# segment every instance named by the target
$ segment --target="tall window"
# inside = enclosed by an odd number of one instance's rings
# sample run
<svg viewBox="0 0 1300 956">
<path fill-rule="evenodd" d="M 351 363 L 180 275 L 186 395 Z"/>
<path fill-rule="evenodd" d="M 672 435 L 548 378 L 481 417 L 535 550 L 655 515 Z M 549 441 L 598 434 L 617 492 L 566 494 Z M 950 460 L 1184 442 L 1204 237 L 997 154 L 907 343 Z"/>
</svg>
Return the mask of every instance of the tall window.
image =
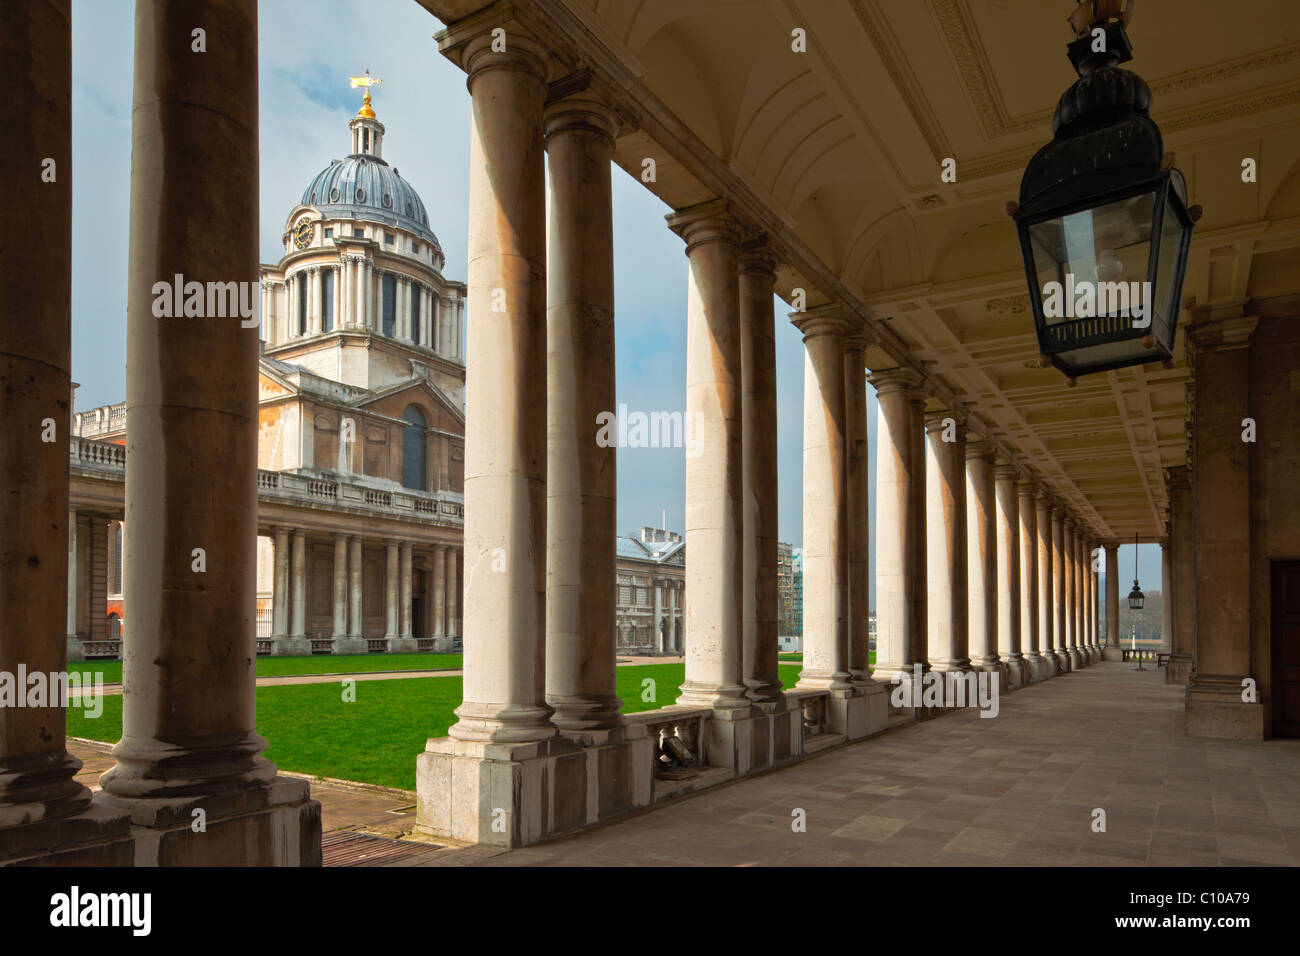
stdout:
<svg viewBox="0 0 1300 956">
<path fill-rule="evenodd" d="M 396 291 L 396 278 L 390 274 L 385 274 L 382 279 L 382 334 L 391 337 L 395 336 L 395 313 Z"/>
<path fill-rule="evenodd" d="M 408 423 L 403 433 L 403 449 L 402 486 L 423 491 L 427 489 L 426 468 L 426 419 L 422 412 L 414 405 L 409 405 L 402 414 L 402 418 Z"/>
<path fill-rule="evenodd" d="M 298 291 L 298 334 L 304 336 L 307 332 L 307 309 L 308 289 L 306 279 L 306 273 L 299 273 L 295 280 L 295 284 Z"/>
<path fill-rule="evenodd" d="M 421 310 L 422 292 L 418 284 L 412 283 L 411 290 L 411 336 L 418 344 L 425 345 L 421 338 Z"/>
<path fill-rule="evenodd" d="M 325 332 L 332 331 L 334 327 L 334 287 L 335 273 L 333 269 L 324 269 L 322 276 L 322 289 L 321 293 L 322 305 L 322 327 Z"/>
</svg>

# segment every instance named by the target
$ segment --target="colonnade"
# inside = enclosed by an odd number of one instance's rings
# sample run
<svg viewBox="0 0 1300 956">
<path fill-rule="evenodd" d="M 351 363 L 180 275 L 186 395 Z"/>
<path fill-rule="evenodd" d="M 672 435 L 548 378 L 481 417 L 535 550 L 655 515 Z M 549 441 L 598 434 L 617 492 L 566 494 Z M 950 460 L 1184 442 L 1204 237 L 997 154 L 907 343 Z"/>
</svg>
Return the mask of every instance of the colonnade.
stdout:
<svg viewBox="0 0 1300 956">
<path fill-rule="evenodd" d="M 877 619 L 876 678 L 883 681 L 912 669 L 997 671 L 1009 689 L 1084 666 L 1102 657 L 1097 622 L 1100 549 L 1112 560 L 1116 545 L 1102 543 L 1034 474 L 1000 455 L 998 448 L 983 435 L 969 434 L 961 412 L 938 405 L 918 416 L 917 409 L 940 403 L 926 395 L 920 375 L 909 367 L 878 370 L 869 377 L 878 397 L 877 520 Z M 1117 641 L 1117 617 L 1106 640 Z"/>
<path fill-rule="evenodd" d="M 381 331 L 382 301 L 382 279 L 389 274 L 395 279 L 394 338 L 425 347 L 454 359 L 463 360 L 462 324 L 465 298 L 441 292 L 432 285 L 406 274 L 376 265 L 367 254 L 342 252 L 337 263 L 312 263 L 290 269 L 282 282 L 284 310 L 279 330 L 265 326 L 263 332 L 274 345 L 282 345 L 296 338 L 345 329 Z M 273 284 L 264 280 L 262 290 L 262 315 L 272 315 L 271 303 L 279 294 Z M 331 274 L 332 294 L 327 310 L 324 293 L 324 274 Z"/>
<path fill-rule="evenodd" d="M 68 538 L 67 611 L 66 616 L 67 655 L 69 660 L 83 660 L 86 655 L 86 643 L 110 641 L 107 607 L 110 568 L 109 557 L 110 528 L 120 515 L 70 508 L 67 516 Z"/>
<path fill-rule="evenodd" d="M 273 528 L 272 653 L 278 655 L 305 655 L 327 649 L 334 654 L 365 653 L 375 648 L 399 653 L 423 650 L 451 652 L 460 633 L 460 548 L 450 544 L 436 544 L 415 553 L 411 542 L 398 539 L 373 539 L 341 532 L 324 539 L 332 544 L 331 581 L 332 622 L 323 633 L 310 624 L 308 610 L 312 590 L 310 548 L 313 540 L 304 529 L 279 526 Z M 367 556 L 383 568 L 383 630 L 366 629 L 364 596 Z M 415 575 L 422 575 L 424 604 L 417 615 L 413 600 Z"/>
</svg>

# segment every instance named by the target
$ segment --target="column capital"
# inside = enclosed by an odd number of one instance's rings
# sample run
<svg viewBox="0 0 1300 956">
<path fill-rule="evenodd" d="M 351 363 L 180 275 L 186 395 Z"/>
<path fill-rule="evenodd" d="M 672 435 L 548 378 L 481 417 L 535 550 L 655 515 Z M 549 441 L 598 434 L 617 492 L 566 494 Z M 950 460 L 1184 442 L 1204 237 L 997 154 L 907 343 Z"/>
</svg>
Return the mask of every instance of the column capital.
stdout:
<svg viewBox="0 0 1300 956">
<path fill-rule="evenodd" d="M 731 204 L 725 199 L 713 199 L 677 210 L 665 217 L 669 228 L 687 241 L 686 252 L 688 256 L 699 245 L 718 242 L 739 245 L 742 229 L 741 224 L 735 216 Z"/>
<path fill-rule="evenodd" d="M 741 250 L 739 270 L 741 274 L 750 274 L 754 273 L 774 279 L 778 258 L 771 246 L 765 234 L 742 244 Z"/>
<path fill-rule="evenodd" d="M 947 421 L 952 420 L 959 429 L 965 425 L 966 421 L 965 417 L 962 413 L 952 409 L 944 409 L 928 411 L 924 415 L 924 421 L 926 432 L 939 431 L 943 430 Z"/>
<path fill-rule="evenodd" d="M 965 446 L 965 457 L 967 461 L 978 460 L 992 462 L 996 459 L 997 449 L 993 444 L 982 436 L 972 436 L 967 439 Z"/>
<path fill-rule="evenodd" d="M 1026 470 L 1021 473 L 1017 483 L 1018 492 L 1021 496 L 1036 497 L 1041 493 L 1041 486 L 1030 471 Z"/>
<path fill-rule="evenodd" d="M 517 4 L 510 0 L 489 5 L 434 35 L 440 52 L 467 73 L 467 85 L 471 90 L 477 76 L 491 69 L 507 69 L 531 74 L 544 84 L 549 78 L 550 67 L 545 48 L 519 19 Z"/>
<path fill-rule="evenodd" d="M 998 458 L 995 464 L 995 480 L 1002 481 L 1011 481 L 1018 482 L 1021 475 L 1021 470 L 1017 464 L 1008 460 L 1002 458 Z"/>
<path fill-rule="evenodd" d="M 545 141 L 557 133 L 567 131 L 595 134 L 607 138 L 611 146 L 624 123 L 619 111 L 598 91 L 592 88 L 589 74 L 583 73 L 563 78 L 550 86 L 548 99 L 544 109 L 543 132 Z"/>
<path fill-rule="evenodd" d="M 1073 532 L 1077 526 L 1076 520 L 1068 513 L 1063 513 L 1062 524 L 1067 533 L 1073 533 Z"/>
<path fill-rule="evenodd" d="M 1256 316 L 1242 316 L 1224 319 L 1205 319 L 1188 324 L 1186 328 L 1188 339 L 1195 351 L 1224 351 L 1248 347 L 1258 320 Z"/>
<path fill-rule="evenodd" d="M 1166 479 L 1169 486 L 1170 490 L 1185 490 L 1190 489 L 1190 467 L 1185 465 L 1171 467 L 1166 469 Z"/>
<path fill-rule="evenodd" d="M 913 389 L 920 384 L 921 378 L 915 370 L 907 367 L 895 368 L 869 372 L 866 379 L 876 390 L 878 394 L 886 394 Z"/>
<path fill-rule="evenodd" d="M 790 321 L 802 332 L 805 344 L 812 338 L 824 335 L 835 335 L 843 339 L 851 330 L 851 323 L 844 307 L 836 303 L 829 303 L 794 314 Z"/>
</svg>

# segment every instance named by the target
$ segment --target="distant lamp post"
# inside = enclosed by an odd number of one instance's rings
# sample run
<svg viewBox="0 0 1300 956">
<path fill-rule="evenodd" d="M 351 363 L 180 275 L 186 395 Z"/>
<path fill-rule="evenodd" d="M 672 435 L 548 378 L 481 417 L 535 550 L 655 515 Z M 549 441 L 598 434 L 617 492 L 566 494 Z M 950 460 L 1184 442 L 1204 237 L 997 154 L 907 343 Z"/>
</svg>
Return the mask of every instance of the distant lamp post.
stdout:
<svg viewBox="0 0 1300 956">
<path fill-rule="evenodd" d="M 1138 76 L 1117 66 L 1133 58 L 1125 27 L 1131 18 L 1134 0 L 1081 0 L 1070 19 L 1076 37 L 1067 50 L 1079 78 L 1059 99 L 1052 121 L 1054 139 L 1031 158 L 1020 184 L 1019 202 L 1006 204 L 1017 226 L 1037 335 L 1040 367 L 1057 366 L 1073 386 L 1080 375 L 1156 361 L 1170 368 L 1193 223 L 1201 214 L 1200 206 L 1187 207 L 1184 178 L 1164 152 L 1161 131 L 1148 115 L 1152 98 L 1148 85 Z"/>
<path fill-rule="evenodd" d="M 1140 611 L 1144 608 L 1144 595 L 1139 586 L 1137 566 L 1138 562 L 1137 550 L 1138 546 L 1138 535 L 1135 533 L 1135 551 L 1134 555 L 1135 575 L 1133 587 L 1128 596 L 1128 603 L 1131 610 Z M 1138 670 L 1144 670 L 1142 656 L 1138 653 L 1136 645 L 1136 622 L 1134 620 L 1132 634 L 1132 646 L 1135 656 L 1138 656 Z"/>
</svg>

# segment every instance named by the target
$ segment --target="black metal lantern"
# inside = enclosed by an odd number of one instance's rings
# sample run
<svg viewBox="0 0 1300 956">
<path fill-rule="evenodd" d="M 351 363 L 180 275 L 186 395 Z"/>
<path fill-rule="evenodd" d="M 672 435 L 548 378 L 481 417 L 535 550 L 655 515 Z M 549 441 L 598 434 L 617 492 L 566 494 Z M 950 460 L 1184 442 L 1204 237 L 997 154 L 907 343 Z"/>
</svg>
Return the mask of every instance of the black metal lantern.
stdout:
<svg viewBox="0 0 1300 956">
<path fill-rule="evenodd" d="M 1128 603 L 1131 610 L 1141 610 L 1144 606 L 1144 594 L 1140 589 L 1137 574 L 1137 568 L 1138 558 L 1137 553 L 1138 537 L 1135 533 L 1135 576 L 1132 590 L 1128 596 Z"/>
<path fill-rule="evenodd" d="M 1082 0 L 1072 19 L 1078 37 L 1067 49 L 1079 79 L 1061 96 L 1052 119 L 1054 139 L 1031 159 L 1022 178 L 1018 203 L 1007 204 L 1017 226 L 1037 332 L 1040 366 L 1055 365 L 1074 383 L 1079 375 L 1156 361 L 1171 365 L 1181 296 L 1193 225 L 1200 207 L 1187 208 L 1184 178 L 1164 153 L 1160 129 L 1148 116 L 1151 92 L 1140 76 L 1117 67 L 1131 59 L 1132 49 L 1125 29 L 1133 4 L 1121 11 L 1122 0 Z"/>
</svg>

